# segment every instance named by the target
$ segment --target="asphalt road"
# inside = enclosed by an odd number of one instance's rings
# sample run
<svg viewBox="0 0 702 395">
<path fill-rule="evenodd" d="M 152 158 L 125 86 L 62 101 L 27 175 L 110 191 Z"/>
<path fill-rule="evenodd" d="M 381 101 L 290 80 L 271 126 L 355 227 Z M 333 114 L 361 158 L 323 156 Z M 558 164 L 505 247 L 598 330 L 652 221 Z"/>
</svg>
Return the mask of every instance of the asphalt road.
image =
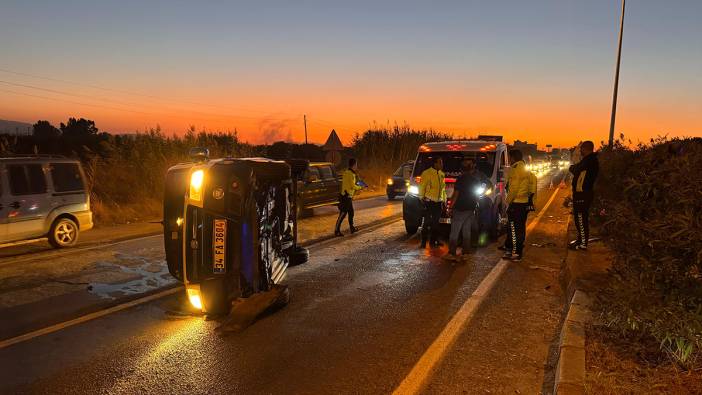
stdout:
<svg viewBox="0 0 702 395">
<path fill-rule="evenodd" d="M 420 250 L 416 238 L 407 238 L 401 221 L 377 229 L 313 246 L 310 263 L 289 269 L 287 281 L 293 295 L 289 306 L 264 317 L 241 333 L 222 335 L 214 332 L 221 322 L 187 314 L 181 293 L 0 349 L 0 393 L 389 393 L 397 386 L 480 282 L 499 260 L 500 254 L 493 245 L 477 250 L 469 263 L 453 267 L 441 261 L 446 249 Z M 540 178 L 541 192 L 536 206 L 543 205 L 549 196 L 550 176 Z"/>
</svg>

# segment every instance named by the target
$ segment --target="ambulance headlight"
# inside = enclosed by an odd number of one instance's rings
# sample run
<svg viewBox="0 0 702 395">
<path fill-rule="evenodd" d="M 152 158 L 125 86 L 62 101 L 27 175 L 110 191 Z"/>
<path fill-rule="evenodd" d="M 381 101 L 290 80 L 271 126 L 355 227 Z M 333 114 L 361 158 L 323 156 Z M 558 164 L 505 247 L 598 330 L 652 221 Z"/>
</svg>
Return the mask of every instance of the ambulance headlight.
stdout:
<svg viewBox="0 0 702 395">
<path fill-rule="evenodd" d="M 419 194 L 419 190 L 417 186 L 415 185 L 410 185 L 408 189 L 408 193 L 412 195 L 417 195 Z"/>
<path fill-rule="evenodd" d="M 483 196 L 487 196 L 491 194 L 492 192 L 492 188 L 488 187 L 487 185 L 483 183 L 474 190 L 475 194 L 480 197 Z"/>
<path fill-rule="evenodd" d="M 388 178 L 387 181 L 387 185 L 393 185 L 394 183 L 393 179 L 392 178 Z"/>
<path fill-rule="evenodd" d="M 189 195 L 191 199 L 200 201 L 202 198 L 202 189 L 204 177 L 204 170 L 196 170 L 191 174 Z"/>
</svg>

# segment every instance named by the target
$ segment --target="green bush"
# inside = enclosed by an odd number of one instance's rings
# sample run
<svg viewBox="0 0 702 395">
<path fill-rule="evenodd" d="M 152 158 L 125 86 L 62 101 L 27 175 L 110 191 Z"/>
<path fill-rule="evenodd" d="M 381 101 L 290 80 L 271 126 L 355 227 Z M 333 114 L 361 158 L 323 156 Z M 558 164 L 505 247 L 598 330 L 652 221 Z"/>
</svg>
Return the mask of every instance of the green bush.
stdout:
<svg viewBox="0 0 702 395">
<path fill-rule="evenodd" d="M 656 339 L 665 353 L 684 368 L 693 368 L 702 363 L 702 170 L 702 139 L 659 139 L 631 150 L 618 143 L 613 150 L 604 150 L 600 155 L 601 170 L 597 188 L 601 195 L 600 205 L 606 215 L 602 230 L 610 241 L 615 257 L 611 271 L 611 280 L 600 300 L 608 324 L 619 329 L 626 335 L 651 336 Z"/>
</svg>

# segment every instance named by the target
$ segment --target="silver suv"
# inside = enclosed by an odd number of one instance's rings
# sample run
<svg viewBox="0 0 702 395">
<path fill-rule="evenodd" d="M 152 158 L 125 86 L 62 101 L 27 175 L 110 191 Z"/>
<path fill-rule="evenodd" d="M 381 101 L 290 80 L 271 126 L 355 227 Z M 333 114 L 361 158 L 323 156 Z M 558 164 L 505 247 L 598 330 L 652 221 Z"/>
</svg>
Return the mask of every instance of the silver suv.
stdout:
<svg viewBox="0 0 702 395">
<path fill-rule="evenodd" d="M 0 244 L 17 241 L 46 237 L 55 248 L 69 247 L 76 244 L 80 232 L 91 229 L 93 224 L 88 191 L 86 187 L 85 176 L 79 161 L 57 157 L 35 156 L 37 157 L 8 157 L 0 158 Z"/>
</svg>

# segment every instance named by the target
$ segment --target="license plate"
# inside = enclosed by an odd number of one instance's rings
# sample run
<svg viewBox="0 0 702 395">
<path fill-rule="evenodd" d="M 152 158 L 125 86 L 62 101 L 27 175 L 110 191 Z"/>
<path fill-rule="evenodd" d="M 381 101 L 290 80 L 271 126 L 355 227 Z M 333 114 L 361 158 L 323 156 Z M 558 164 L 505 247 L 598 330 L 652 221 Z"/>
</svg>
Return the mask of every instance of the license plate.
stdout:
<svg viewBox="0 0 702 395">
<path fill-rule="evenodd" d="M 451 222 L 451 218 L 440 218 L 439 221 L 439 223 L 448 224 L 452 223 Z"/>
<path fill-rule="evenodd" d="M 213 273 L 221 274 L 226 272 L 226 244 L 227 224 L 226 220 L 220 219 L 214 219 L 213 236 L 214 241 L 213 246 Z"/>
</svg>

